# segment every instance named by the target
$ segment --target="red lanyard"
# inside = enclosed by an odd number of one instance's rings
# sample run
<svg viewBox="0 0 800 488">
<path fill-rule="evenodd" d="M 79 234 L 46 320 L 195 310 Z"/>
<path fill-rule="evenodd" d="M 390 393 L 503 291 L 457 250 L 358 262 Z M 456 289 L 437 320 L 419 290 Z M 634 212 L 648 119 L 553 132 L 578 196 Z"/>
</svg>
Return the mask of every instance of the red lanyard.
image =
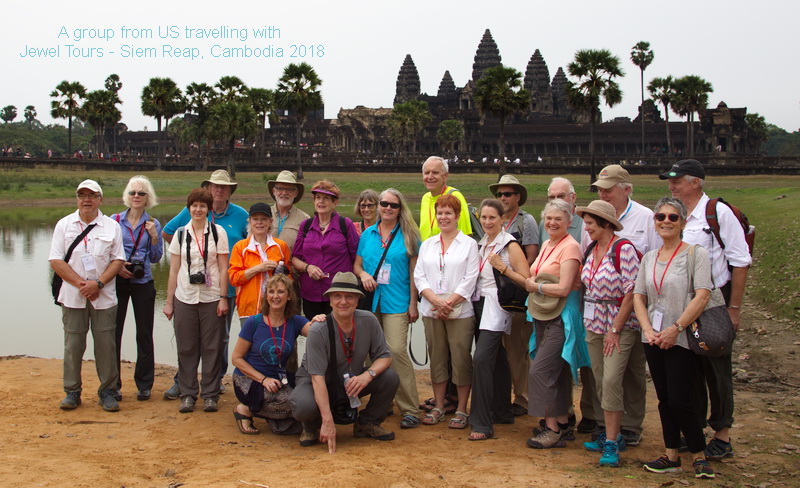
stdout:
<svg viewBox="0 0 800 488">
<path fill-rule="evenodd" d="M 659 253 L 656 255 L 656 259 L 654 261 L 653 279 L 656 292 L 660 297 L 660 292 L 662 288 L 663 282 L 669 268 L 675 256 L 682 246 L 680 243 L 679 245 L 673 253 L 668 262 L 663 273 L 660 281 L 656 283 L 656 268 L 658 261 L 658 256 L 663 248 L 663 246 L 659 249 Z"/>
<path fill-rule="evenodd" d="M 479 274 L 481 273 L 491 253 L 496 246 L 496 243 L 492 245 L 492 246 L 488 251 L 485 256 L 481 263 L 479 265 Z"/>
<path fill-rule="evenodd" d="M 590 268 L 589 284 L 587 290 L 591 288 L 594 278 L 601 264 L 603 259 L 606 255 L 615 239 L 615 236 L 612 235 L 612 237 L 604 253 L 599 256 L 599 261 L 595 255 L 592 265 L 592 268 Z M 599 250 L 595 247 L 595 253 Z"/>
<path fill-rule="evenodd" d="M 129 232 L 131 236 L 131 241 L 136 245 L 139 241 L 140 240 L 144 230 L 145 226 L 144 223 L 140 228 L 140 230 L 138 238 L 134 240 L 134 236 L 133 229 L 129 227 Z"/>
<path fill-rule="evenodd" d="M 535 269 L 535 273 L 534 277 L 538 275 L 541 268 L 546 261 L 563 241 L 564 240 L 570 235 L 566 234 L 550 251 L 544 258 L 539 261 L 537 266 Z M 549 245 L 549 240 L 548 243 Z M 540 256 L 542 255 L 541 253 Z"/>
<path fill-rule="evenodd" d="M 439 269 L 440 273 L 443 273 L 444 269 L 445 266 L 444 261 L 445 252 L 443 239 L 441 234 L 439 234 L 440 238 L 441 256 L 440 255 Z"/>
<path fill-rule="evenodd" d="M 195 237 L 195 241 L 198 248 L 198 250 L 202 258 L 205 260 L 205 256 L 202 249 L 200 244 L 200 240 L 197 237 L 194 227 L 192 225 L 192 230 Z M 200 236 L 205 237 L 202 232 Z M 214 225 L 213 222 L 212 225 Z"/>
<path fill-rule="evenodd" d="M 508 230 L 513 223 L 514 223 L 518 216 L 518 214 L 514 216 L 515 217 L 511 219 L 505 227 L 505 230 L 508 231 Z"/>
<path fill-rule="evenodd" d="M 88 247 L 87 238 L 85 234 L 83 237 L 83 239 L 85 252 L 88 252 Z M 83 233 L 84 229 L 84 228 L 81 221 L 77 222 L 79 223 L 81 229 L 81 233 Z"/>
<path fill-rule="evenodd" d="M 273 330 L 269 317 L 267 315 L 266 319 L 267 325 L 273 339 L 273 344 L 275 344 L 275 348 L 277 352 L 278 358 L 278 364 L 280 364 L 282 359 L 282 348 L 285 343 L 285 335 L 287 327 L 286 326 L 286 321 L 284 318 L 283 329 L 281 339 L 282 339 L 280 345 L 277 344 L 276 337 Z"/>
<path fill-rule="evenodd" d="M 351 345 L 353 349 L 353 354 L 350 355 L 350 357 L 347 357 L 347 350 L 343 333 L 340 327 L 337 327 L 338 329 L 341 345 L 346 359 L 348 364 L 350 364 L 354 355 L 355 349 L 356 325 L 354 317 L 353 320 L 353 332 L 351 340 Z"/>
<path fill-rule="evenodd" d="M 433 209 L 435 209 L 435 202 L 433 201 L 432 200 L 430 208 L 429 206 L 430 226 L 431 232 L 432 234 L 433 227 L 435 222 L 435 213 Z M 447 189 L 447 185 L 445 184 L 442 191 L 438 197 L 437 195 L 437 198 L 444 194 Z"/>
</svg>

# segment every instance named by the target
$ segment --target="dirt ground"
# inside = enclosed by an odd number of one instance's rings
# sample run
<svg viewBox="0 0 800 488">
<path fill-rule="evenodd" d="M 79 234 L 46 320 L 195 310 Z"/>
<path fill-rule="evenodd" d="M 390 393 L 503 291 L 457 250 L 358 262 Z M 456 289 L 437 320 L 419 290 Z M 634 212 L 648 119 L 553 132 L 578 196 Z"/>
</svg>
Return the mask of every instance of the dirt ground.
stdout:
<svg viewBox="0 0 800 488">
<path fill-rule="evenodd" d="M 174 367 L 158 366 L 153 399 L 145 402 L 136 401 L 133 386 L 124 387 L 120 412 L 104 413 L 93 396 L 98 384 L 91 361 L 84 363 L 84 403 L 72 412 L 57 409 L 62 396 L 61 361 L 23 357 L 0 357 L 0 415 L 3 421 L 0 448 L 0 485 L 7 487 L 50 486 L 98 487 L 265 486 L 274 488 L 320 486 L 330 487 L 535 486 L 593 487 L 608 485 L 625 487 L 694 485 L 766 487 L 800 486 L 800 373 L 798 369 L 798 324 L 773 318 L 767 311 L 748 310 L 735 349 L 737 400 L 733 439 L 736 457 L 713 465 L 718 474 L 716 481 L 700 481 L 693 479 L 688 457 L 684 457 L 685 472 L 672 475 L 657 475 L 643 472 L 641 463 L 657 458 L 663 451 L 655 395 L 650 385 L 644 443 L 622 453 L 623 466 L 616 469 L 597 467 L 598 456 L 581 448 L 588 436 L 580 434 L 566 448 L 541 451 L 527 448 L 524 443 L 537 419 L 520 416 L 514 425 L 496 425 L 495 438 L 484 442 L 467 442 L 467 431 L 449 430 L 446 423 L 400 431 L 398 414 L 388 418 L 385 424 L 396 432 L 396 441 L 386 442 L 353 438 L 350 426 L 338 426 L 338 451 L 331 456 L 323 445 L 301 448 L 296 437 L 280 437 L 270 434 L 262 421 L 256 421 L 263 434 L 249 437 L 238 433 L 231 412 L 236 401 L 231 388 L 221 397 L 219 413 L 178 413 L 178 401 L 164 401 L 160 394 L 171 384 Z M 431 394 L 427 371 L 419 371 L 418 382 L 423 399 Z M 124 363 L 122 373 L 125 385 L 132 385 L 133 364 Z"/>
</svg>

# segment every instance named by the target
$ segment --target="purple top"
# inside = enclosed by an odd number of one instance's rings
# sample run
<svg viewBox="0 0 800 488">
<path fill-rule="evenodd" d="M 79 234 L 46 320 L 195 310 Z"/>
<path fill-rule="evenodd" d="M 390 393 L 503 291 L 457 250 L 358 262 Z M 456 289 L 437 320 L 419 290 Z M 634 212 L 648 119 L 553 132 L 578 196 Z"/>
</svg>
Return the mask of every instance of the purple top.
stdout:
<svg viewBox="0 0 800 488">
<path fill-rule="evenodd" d="M 311 279 L 307 273 L 302 273 L 299 278 L 300 294 L 303 299 L 316 302 L 330 301 L 322 294 L 329 289 L 333 278 L 337 272 L 352 272 L 355 257 L 359 242 L 359 237 L 351 220 L 333 212 L 327 231 L 324 235 L 319 226 L 319 218 L 315 215 L 311 220 L 311 225 L 305 234 L 307 220 L 301 223 L 294 249 L 293 255 L 309 265 L 317 266 L 330 276 L 318 281 Z M 344 219 L 346 236 L 342 234 L 342 227 L 338 219 Z"/>
</svg>

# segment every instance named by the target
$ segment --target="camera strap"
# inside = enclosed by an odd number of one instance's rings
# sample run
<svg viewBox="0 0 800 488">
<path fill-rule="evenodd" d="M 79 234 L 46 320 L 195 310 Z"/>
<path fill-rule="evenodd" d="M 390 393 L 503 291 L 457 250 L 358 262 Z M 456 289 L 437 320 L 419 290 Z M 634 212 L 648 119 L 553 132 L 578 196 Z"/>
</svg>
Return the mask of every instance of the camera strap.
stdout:
<svg viewBox="0 0 800 488">
<path fill-rule="evenodd" d="M 208 244 L 209 239 L 210 226 L 207 226 L 205 234 L 204 243 L 204 250 L 202 254 L 204 269 L 204 274 L 207 270 Z M 191 274 L 191 258 L 190 260 L 191 248 L 190 244 L 191 242 L 191 236 L 188 232 L 184 232 L 186 236 L 186 251 L 187 271 L 190 276 Z"/>
<path fill-rule="evenodd" d="M 136 251 L 138 247 L 138 244 L 142 236 L 145 226 L 144 224 L 141 225 L 139 234 L 135 240 L 132 250 L 130 254 L 125 261 L 131 262 L 131 261 L 135 255 Z M 121 227 L 121 221 L 120 223 L 121 215 L 119 214 L 115 214 L 115 218 L 117 222 Z M 133 242 L 133 230 L 129 228 L 129 231 L 131 235 L 131 239 Z"/>
</svg>

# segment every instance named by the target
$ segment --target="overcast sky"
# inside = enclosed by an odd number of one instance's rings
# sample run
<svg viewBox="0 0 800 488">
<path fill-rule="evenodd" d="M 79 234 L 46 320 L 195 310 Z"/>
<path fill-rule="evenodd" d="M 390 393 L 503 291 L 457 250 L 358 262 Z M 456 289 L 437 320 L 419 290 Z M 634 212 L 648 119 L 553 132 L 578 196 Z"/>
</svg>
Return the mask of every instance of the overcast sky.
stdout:
<svg viewBox="0 0 800 488">
<path fill-rule="evenodd" d="M 140 114 L 140 92 L 151 77 L 172 77 L 182 89 L 192 81 L 213 84 L 223 75 L 237 75 L 252 87 L 273 88 L 287 63 L 308 61 L 321 76 L 326 118 L 335 118 L 340 108 L 392 106 L 398 72 L 406 53 L 412 56 L 419 72 L 423 92 L 435 94 L 445 70 L 449 70 L 457 86 L 463 86 L 471 76 L 473 59 L 484 30 L 489 28 L 499 48 L 503 63 L 523 72 L 534 50 L 540 49 L 552 76 L 573 59 L 576 49 L 608 49 L 621 59 L 626 75 L 620 82 L 624 95 L 623 102 L 612 109 L 604 108 L 604 119 L 620 116 L 635 117 L 640 100 L 639 69 L 630 62 L 630 48 L 639 41 L 649 41 L 656 57 L 645 73 L 645 82 L 656 76 L 697 74 L 713 84 L 710 107 L 722 102 L 762 114 L 767 121 L 792 132 L 800 128 L 800 97 L 797 89 L 800 76 L 798 23 L 800 4 L 792 1 L 674 0 L 667 2 L 574 0 L 569 2 L 497 1 L 442 2 L 413 0 L 379 2 L 358 0 L 281 2 L 264 1 L 142 0 L 136 2 L 74 1 L 64 5 L 43 0 L 29 0 L 4 15 L 0 53 L 2 64 L 0 106 L 16 105 L 20 122 L 25 105 L 35 105 L 42 123 L 51 123 L 49 94 L 61 80 L 80 81 L 88 90 L 102 89 L 105 78 L 112 73 L 120 75 L 123 120 L 131 130 L 155 129 L 155 120 Z M 248 39 L 186 39 L 186 29 L 246 29 Z M 282 48 L 284 57 L 225 59 L 223 48 Z M 253 29 L 278 28 L 281 38 L 254 39 Z M 156 58 L 123 57 L 137 48 L 155 48 Z M 164 57 L 164 45 L 172 46 L 171 52 L 203 56 L 195 59 Z M 54 48 L 60 48 L 60 58 L 30 56 Z M 84 29 L 83 36 L 113 35 L 112 39 L 88 38 L 77 40 L 75 29 Z M 158 32 L 168 35 L 170 25 L 179 28 L 177 38 L 160 38 Z M 131 38 L 136 32 L 143 36 L 149 28 L 154 38 Z M 76 56 L 68 58 L 69 44 Z"/>
</svg>

